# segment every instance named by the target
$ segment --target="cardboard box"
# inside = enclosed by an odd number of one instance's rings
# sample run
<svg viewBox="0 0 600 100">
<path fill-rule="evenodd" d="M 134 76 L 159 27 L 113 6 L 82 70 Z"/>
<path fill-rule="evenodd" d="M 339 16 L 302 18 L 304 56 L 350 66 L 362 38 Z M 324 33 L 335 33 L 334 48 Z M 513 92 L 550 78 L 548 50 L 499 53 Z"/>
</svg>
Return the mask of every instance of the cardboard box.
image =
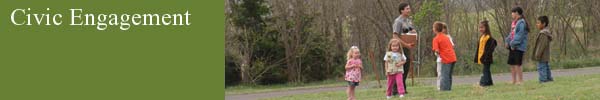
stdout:
<svg viewBox="0 0 600 100">
<path fill-rule="evenodd" d="M 400 39 L 406 43 L 414 43 L 416 46 L 418 42 L 417 39 L 417 34 L 403 34 L 405 35 L 401 35 L 400 38 Z"/>
</svg>

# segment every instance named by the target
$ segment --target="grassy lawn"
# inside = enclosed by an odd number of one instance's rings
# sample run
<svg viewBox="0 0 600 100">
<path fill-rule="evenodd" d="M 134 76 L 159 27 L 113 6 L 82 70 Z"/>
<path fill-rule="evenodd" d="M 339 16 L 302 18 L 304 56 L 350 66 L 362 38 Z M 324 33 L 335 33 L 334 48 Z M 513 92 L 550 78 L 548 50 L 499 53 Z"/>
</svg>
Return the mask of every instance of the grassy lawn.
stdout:
<svg viewBox="0 0 600 100">
<path fill-rule="evenodd" d="M 600 74 L 593 75 L 586 75 L 567 77 L 556 77 L 554 82 L 539 84 L 536 79 L 527 81 L 522 85 L 512 85 L 505 82 L 495 82 L 495 85 L 490 87 L 484 88 L 479 87 L 473 84 L 461 85 L 454 85 L 452 91 L 448 92 L 441 92 L 434 89 L 434 86 L 428 86 L 420 85 L 412 87 L 408 87 L 410 94 L 408 94 L 402 99 L 421 100 L 425 99 L 428 100 L 444 100 L 448 99 L 469 100 L 496 99 L 495 100 L 512 100 L 549 99 L 553 100 L 562 99 L 573 99 L 578 100 L 582 99 L 587 100 L 600 98 L 600 81 Z M 346 99 L 345 91 L 336 91 L 334 92 L 329 92 L 306 94 L 288 96 L 276 98 L 269 98 L 275 100 L 340 100 Z M 380 100 L 385 99 L 385 92 L 383 88 L 369 88 L 367 89 L 357 90 L 356 95 L 358 100 Z M 397 96 L 392 99 L 399 99 Z"/>
<path fill-rule="evenodd" d="M 344 86 L 347 84 L 345 83 L 340 81 L 332 80 L 324 80 L 326 81 L 307 83 L 295 83 L 297 84 L 291 83 L 287 84 L 267 85 L 240 85 L 228 87 L 225 88 L 225 95 L 241 94 L 256 93 L 266 92 L 283 91 L 288 90 L 305 89 L 316 88 L 327 87 Z"/>
</svg>

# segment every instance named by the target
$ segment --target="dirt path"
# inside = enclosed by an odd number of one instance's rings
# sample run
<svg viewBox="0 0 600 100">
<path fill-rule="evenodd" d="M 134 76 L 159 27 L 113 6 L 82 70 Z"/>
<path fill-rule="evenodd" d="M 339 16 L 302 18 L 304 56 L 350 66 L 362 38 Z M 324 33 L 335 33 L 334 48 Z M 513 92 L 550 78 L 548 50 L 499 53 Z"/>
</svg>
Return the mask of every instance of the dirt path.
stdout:
<svg viewBox="0 0 600 100">
<path fill-rule="evenodd" d="M 345 91 L 346 87 L 340 86 L 341 87 L 336 87 L 314 88 L 283 91 L 268 92 L 260 93 L 245 94 L 227 95 L 225 96 L 225 100 L 256 100 L 260 99 L 277 97 L 293 95 L 311 93 L 325 92 L 334 91 Z M 600 73 L 600 66 L 598 67 L 592 67 L 573 69 L 566 69 L 552 70 L 552 76 L 555 77 L 570 76 L 590 74 L 596 74 Z M 480 76 L 475 75 L 473 76 L 455 76 L 453 80 L 453 84 L 457 85 L 464 84 L 475 84 L 479 82 Z M 492 75 L 494 83 L 508 82 L 512 80 L 510 73 L 503 73 L 501 74 L 496 74 Z M 538 73 L 536 71 L 532 72 L 523 72 L 523 80 L 537 80 Z M 426 84 L 435 84 L 435 80 L 431 78 L 420 80 Z M 371 86 L 358 86 L 364 88 L 369 87 L 373 87 Z M 369 85 L 377 85 L 375 84 L 366 84 Z"/>
</svg>

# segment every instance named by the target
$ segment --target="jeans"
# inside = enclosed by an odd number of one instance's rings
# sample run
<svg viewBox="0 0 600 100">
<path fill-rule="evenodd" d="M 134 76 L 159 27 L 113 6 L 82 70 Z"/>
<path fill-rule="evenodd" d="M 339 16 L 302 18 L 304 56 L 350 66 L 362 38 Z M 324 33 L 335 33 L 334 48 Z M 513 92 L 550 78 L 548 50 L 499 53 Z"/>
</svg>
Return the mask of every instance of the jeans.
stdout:
<svg viewBox="0 0 600 100">
<path fill-rule="evenodd" d="M 490 69 L 490 64 L 483 64 L 483 72 L 482 70 L 483 75 L 481 77 L 479 85 L 482 86 L 489 86 L 493 85 L 493 82 Z"/>
<path fill-rule="evenodd" d="M 550 65 L 549 67 L 548 62 L 538 62 L 537 67 L 539 75 L 539 80 L 540 82 L 544 82 L 553 81 L 553 79 L 551 74 Z"/>
<path fill-rule="evenodd" d="M 442 67 L 442 74 L 440 88 L 441 91 L 447 91 L 451 90 L 452 84 L 452 79 L 453 67 L 455 64 L 455 62 L 448 64 L 443 64 Z"/>
</svg>

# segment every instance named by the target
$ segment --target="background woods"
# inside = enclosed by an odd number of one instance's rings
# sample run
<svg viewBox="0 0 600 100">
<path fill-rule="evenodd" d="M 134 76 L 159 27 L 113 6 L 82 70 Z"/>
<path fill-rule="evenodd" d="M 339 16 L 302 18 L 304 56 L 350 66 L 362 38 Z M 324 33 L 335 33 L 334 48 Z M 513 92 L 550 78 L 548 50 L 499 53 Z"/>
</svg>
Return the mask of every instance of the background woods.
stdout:
<svg viewBox="0 0 600 100">
<path fill-rule="evenodd" d="M 600 1 L 594 0 L 453 0 L 326 0 L 225 0 L 225 19 L 226 85 L 247 84 L 266 84 L 299 83 L 318 81 L 329 79 L 342 80 L 347 49 L 354 45 L 360 48 L 365 68 L 363 76 L 383 75 L 382 70 L 382 57 L 385 51 L 385 46 L 391 36 L 393 20 L 399 15 L 398 6 L 401 2 L 408 2 L 412 9 L 411 17 L 422 40 L 420 46 L 422 55 L 417 77 L 434 76 L 434 56 L 431 52 L 431 41 L 434 35 L 431 31 L 431 24 L 435 21 L 441 21 L 446 22 L 456 44 L 456 50 L 458 61 L 454 71 L 458 74 L 469 74 L 480 73 L 481 67 L 472 62 L 478 37 L 478 22 L 489 19 L 493 37 L 500 43 L 509 32 L 511 19 L 510 12 L 511 8 L 519 6 L 524 8 L 525 17 L 531 29 L 529 33 L 530 42 L 539 30 L 535 28 L 536 18 L 542 15 L 550 16 L 550 28 L 554 35 L 554 40 L 551 45 L 553 67 L 566 68 L 570 66 L 593 65 L 600 52 L 600 46 L 594 43 L 600 37 L 594 33 L 600 32 L 600 11 L 598 6 Z M 496 62 L 493 66 L 492 71 L 497 72 L 507 72 L 508 68 L 504 68 L 508 51 L 499 45 L 494 55 Z M 533 66 L 525 66 L 525 71 L 534 70 Z M 368 80 L 373 80 L 373 77 L 364 77 Z M 375 63 L 375 67 L 371 66 L 371 60 Z M 369 55 L 373 55 L 374 59 L 370 59 Z M 573 63 L 573 60 L 581 61 Z"/>
</svg>

